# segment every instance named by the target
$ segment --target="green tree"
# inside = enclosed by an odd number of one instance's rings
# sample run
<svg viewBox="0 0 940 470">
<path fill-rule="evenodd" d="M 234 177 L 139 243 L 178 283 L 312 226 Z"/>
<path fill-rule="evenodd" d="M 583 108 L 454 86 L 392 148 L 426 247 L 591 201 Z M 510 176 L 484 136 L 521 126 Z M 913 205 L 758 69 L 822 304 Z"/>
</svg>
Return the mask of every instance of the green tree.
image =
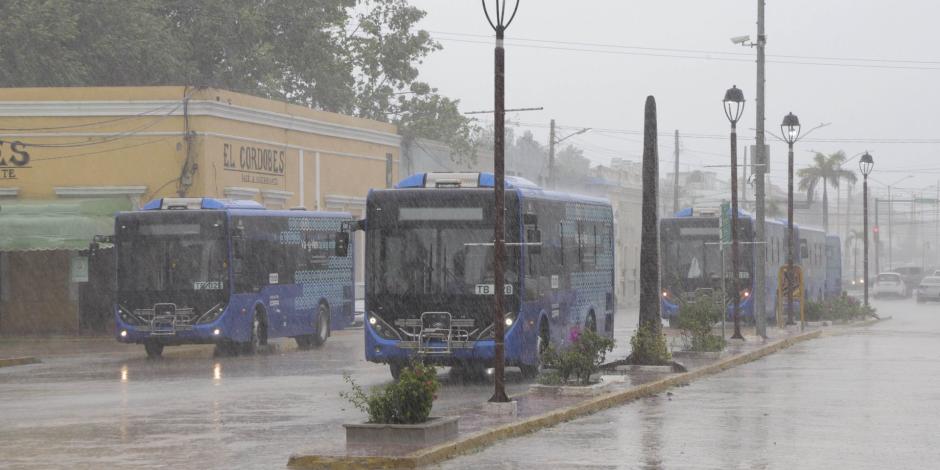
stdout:
<svg viewBox="0 0 940 470">
<path fill-rule="evenodd" d="M 846 158 L 844 151 L 839 151 L 829 155 L 816 153 L 813 164 L 807 167 L 798 170 L 797 175 L 800 179 L 799 184 L 799 190 L 807 192 L 807 201 L 812 202 L 817 187 L 822 183 L 823 196 L 822 203 L 824 229 L 828 232 L 828 199 L 827 190 L 828 186 L 838 189 L 842 180 L 852 183 L 858 181 L 853 171 L 843 169 L 841 165 L 845 162 Z"/>
<path fill-rule="evenodd" d="M 0 86 L 14 87 L 33 86 L 186 85 L 216 87 L 397 124 L 404 133 L 449 142 L 456 153 L 469 154 L 474 126 L 456 110 L 458 104 L 417 81 L 421 62 L 441 46 L 416 25 L 426 13 L 400 0 L 9 0 L 0 3 L 5 26 L 0 29 L 0 56 L 6 65 L 0 69 Z M 427 92 L 402 100 L 403 93 L 413 94 L 415 85 L 427 87 Z"/>
</svg>

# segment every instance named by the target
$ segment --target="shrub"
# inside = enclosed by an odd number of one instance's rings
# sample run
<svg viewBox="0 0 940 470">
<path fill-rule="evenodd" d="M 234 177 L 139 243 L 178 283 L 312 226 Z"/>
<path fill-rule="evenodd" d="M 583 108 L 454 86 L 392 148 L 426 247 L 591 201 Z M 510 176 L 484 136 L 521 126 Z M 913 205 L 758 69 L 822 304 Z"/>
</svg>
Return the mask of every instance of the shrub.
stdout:
<svg viewBox="0 0 940 470">
<path fill-rule="evenodd" d="M 630 358 L 630 363 L 641 365 L 669 365 L 671 362 L 671 356 L 669 352 L 665 336 L 661 331 L 657 331 L 652 327 L 642 322 L 631 340 L 632 352 Z"/>
<path fill-rule="evenodd" d="M 830 298 L 820 302 L 807 301 L 805 312 L 805 317 L 807 321 L 818 321 L 822 320 L 839 321 L 846 321 L 856 319 L 862 319 L 876 316 L 873 308 L 864 306 L 858 299 L 843 294 L 842 296 Z"/>
<path fill-rule="evenodd" d="M 398 381 L 383 388 L 377 388 L 367 395 L 363 390 L 348 374 L 344 374 L 344 380 L 351 385 L 351 392 L 341 392 L 341 396 L 349 401 L 357 408 L 367 414 L 370 423 L 389 424 L 415 424 L 427 421 L 440 385 L 434 368 L 420 363 L 415 363 L 402 370 Z"/>
<path fill-rule="evenodd" d="M 720 320 L 723 313 L 721 297 L 703 296 L 693 301 L 684 303 L 679 307 L 678 318 L 678 325 L 684 337 L 688 339 L 691 351 L 721 351 L 725 345 L 724 337 L 712 333 L 714 324 Z"/>
<path fill-rule="evenodd" d="M 539 378 L 539 382 L 545 384 L 563 384 L 568 382 L 572 375 L 577 378 L 577 382 L 583 385 L 588 385 L 592 374 L 596 373 L 600 366 L 605 361 L 606 353 L 613 350 L 614 340 L 601 336 L 590 330 L 572 332 L 571 344 L 567 349 L 559 351 L 549 345 L 542 357 L 543 363 L 548 367 L 555 369 L 555 372 L 544 374 Z"/>
</svg>

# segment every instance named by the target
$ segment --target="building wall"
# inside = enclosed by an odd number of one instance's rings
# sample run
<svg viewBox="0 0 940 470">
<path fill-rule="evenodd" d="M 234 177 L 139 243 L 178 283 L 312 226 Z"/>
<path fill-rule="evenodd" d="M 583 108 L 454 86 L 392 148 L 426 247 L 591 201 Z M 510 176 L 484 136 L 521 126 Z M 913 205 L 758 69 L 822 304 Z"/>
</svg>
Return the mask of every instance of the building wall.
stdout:
<svg viewBox="0 0 940 470">
<path fill-rule="evenodd" d="M 368 191 L 398 180 L 400 139 L 393 125 L 210 88 L 168 87 L 86 87 L 78 88 L 0 88 L 0 178 L 0 206 L 10 201 L 89 197 L 128 197 L 135 208 L 154 198 L 184 195 L 256 200 L 271 208 L 303 207 L 313 210 L 344 210 L 362 218 Z M 19 274 L 9 282 L 35 286 L 44 278 L 57 282 L 43 286 L 50 303 L 60 307 L 43 309 L 49 320 L 49 331 L 65 331 L 60 316 L 77 324 L 77 305 L 68 295 L 77 289 L 65 279 L 59 284 L 59 273 L 68 273 L 68 256 L 31 253 L 8 253 L 8 269 Z M 39 288 L 9 290 L 13 300 L 4 301 L 0 315 L 17 317 L 37 304 L 30 300 Z M 358 280 L 363 280 L 362 236 L 355 236 Z M 15 332 L 27 332 L 26 326 L 11 326 Z M 16 151 L 30 155 L 27 164 Z M 8 332 L 0 322 L 0 333 Z"/>
<path fill-rule="evenodd" d="M 3 261 L 4 291 L 0 299 L 0 332 L 7 334 L 72 334 L 78 332 L 77 302 L 77 287 L 70 282 L 68 265 L 74 253 L 67 251 L 44 251 L 40 252 L 20 252 L 6 253 Z"/>
</svg>

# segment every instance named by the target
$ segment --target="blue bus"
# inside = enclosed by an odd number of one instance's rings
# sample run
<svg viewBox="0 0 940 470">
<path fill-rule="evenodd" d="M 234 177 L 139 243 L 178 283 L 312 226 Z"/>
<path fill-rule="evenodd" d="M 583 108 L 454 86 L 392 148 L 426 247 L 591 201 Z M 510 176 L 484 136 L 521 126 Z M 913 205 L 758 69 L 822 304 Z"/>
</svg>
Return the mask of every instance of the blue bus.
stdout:
<svg viewBox="0 0 940 470">
<path fill-rule="evenodd" d="M 397 377 L 403 365 L 413 358 L 477 373 L 494 363 L 494 289 L 504 288 L 506 303 L 505 364 L 519 367 L 526 376 L 537 373 L 541 354 L 549 344 L 563 349 L 582 328 L 612 338 L 614 325 L 613 212 L 607 200 L 543 190 L 525 179 L 506 177 L 505 190 L 506 285 L 495 287 L 493 269 L 494 179 L 491 173 L 420 173 L 403 180 L 393 189 L 371 191 L 367 199 L 365 271 L 365 354 L 368 361 L 388 364 L 393 377 Z"/>
<path fill-rule="evenodd" d="M 722 264 L 724 268 L 728 299 L 732 297 L 730 281 L 735 276 L 731 271 L 731 248 L 727 246 L 723 253 L 719 249 L 719 209 L 685 208 L 671 217 L 660 220 L 661 256 L 662 316 L 673 326 L 677 320 L 679 307 L 684 300 L 694 297 L 698 292 L 722 292 Z M 818 301 L 827 296 L 835 296 L 841 294 L 841 267 L 841 252 L 838 248 L 839 238 L 833 235 L 827 236 L 822 230 L 794 225 L 794 235 L 799 244 L 795 252 L 795 263 L 803 268 L 806 299 Z M 757 267 L 754 252 L 762 247 L 754 244 L 756 219 L 748 213 L 739 210 L 738 233 L 740 262 L 738 274 L 740 291 L 739 313 L 743 319 L 754 320 L 753 284 Z M 766 285 L 765 296 L 767 318 L 772 321 L 775 317 L 778 269 L 787 263 L 787 224 L 785 220 L 766 219 L 765 224 Z M 732 306 L 729 302 L 726 314 L 731 320 Z"/>
<path fill-rule="evenodd" d="M 271 338 L 294 337 L 301 350 L 324 344 L 332 330 L 348 326 L 353 319 L 353 263 L 348 231 L 352 218 L 349 213 L 267 210 L 257 202 L 203 198 L 165 198 L 151 201 L 140 210 L 116 214 L 114 242 L 116 251 L 117 288 L 114 307 L 117 339 L 122 342 L 143 344 L 149 357 L 161 356 L 164 346 L 197 343 L 214 343 L 219 353 L 254 352 Z"/>
</svg>

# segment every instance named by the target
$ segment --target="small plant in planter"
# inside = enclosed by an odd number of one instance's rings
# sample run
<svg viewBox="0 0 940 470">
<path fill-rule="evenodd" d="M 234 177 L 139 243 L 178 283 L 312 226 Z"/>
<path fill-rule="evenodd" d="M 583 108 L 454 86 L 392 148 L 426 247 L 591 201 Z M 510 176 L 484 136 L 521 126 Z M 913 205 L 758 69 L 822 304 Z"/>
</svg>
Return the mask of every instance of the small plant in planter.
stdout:
<svg viewBox="0 0 940 470">
<path fill-rule="evenodd" d="M 665 335 L 660 331 L 642 322 L 631 339 L 632 354 L 627 358 L 629 362 L 636 365 L 670 365 L 672 360 Z"/>
<path fill-rule="evenodd" d="M 341 396 L 351 402 L 354 406 L 368 415 L 369 423 L 382 424 L 418 424 L 427 421 L 440 385 L 434 367 L 416 362 L 402 370 L 398 381 L 383 388 L 374 389 L 370 394 L 366 394 L 363 390 L 348 374 L 344 374 L 344 379 L 353 389 L 349 392 L 342 392 Z"/>
<path fill-rule="evenodd" d="M 578 385 L 590 385 L 590 377 L 599 370 L 599 366 L 604 362 L 607 353 L 613 350 L 614 340 L 603 337 L 590 330 L 572 332 L 571 345 L 567 348 L 560 351 L 550 346 L 543 352 L 542 360 L 544 365 L 555 370 L 539 376 L 538 383 L 545 385 L 567 385 L 573 375 Z"/>
<path fill-rule="evenodd" d="M 704 296 L 693 301 L 682 304 L 679 309 L 678 320 L 678 325 L 683 335 L 687 340 L 691 351 L 704 352 L 714 352 L 721 351 L 725 345 L 725 339 L 719 335 L 713 334 L 713 327 L 720 319 L 723 312 L 722 303 L 720 296 Z"/>
</svg>

